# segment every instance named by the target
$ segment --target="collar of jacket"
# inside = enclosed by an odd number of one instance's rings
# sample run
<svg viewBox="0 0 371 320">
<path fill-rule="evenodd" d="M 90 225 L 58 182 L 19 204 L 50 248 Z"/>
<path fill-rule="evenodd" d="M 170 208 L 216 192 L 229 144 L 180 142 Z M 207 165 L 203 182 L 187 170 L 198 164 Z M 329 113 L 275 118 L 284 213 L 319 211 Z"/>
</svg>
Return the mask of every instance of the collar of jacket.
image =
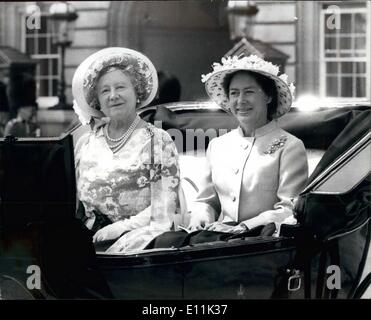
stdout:
<svg viewBox="0 0 371 320">
<path fill-rule="evenodd" d="M 276 118 L 265 125 L 255 130 L 254 137 L 260 137 L 265 135 L 271 132 L 277 128 L 278 126 Z M 237 131 L 238 135 L 244 138 L 250 138 L 244 136 L 241 126 L 238 126 Z"/>
</svg>

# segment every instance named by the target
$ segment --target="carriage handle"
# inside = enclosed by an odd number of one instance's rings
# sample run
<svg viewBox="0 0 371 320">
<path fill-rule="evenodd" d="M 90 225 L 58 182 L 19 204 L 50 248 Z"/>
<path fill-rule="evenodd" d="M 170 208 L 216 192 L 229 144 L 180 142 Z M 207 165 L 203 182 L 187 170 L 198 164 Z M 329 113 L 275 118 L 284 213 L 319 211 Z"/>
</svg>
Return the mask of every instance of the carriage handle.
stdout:
<svg viewBox="0 0 371 320">
<path fill-rule="evenodd" d="M 288 291 L 293 292 L 298 291 L 301 287 L 301 277 L 300 270 L 295 269 L 289 270 L 291 269 L 288 269 L 286 270 L 288 274 L 291 274 L 288 279 L 287 287 Z"/>
</svg>

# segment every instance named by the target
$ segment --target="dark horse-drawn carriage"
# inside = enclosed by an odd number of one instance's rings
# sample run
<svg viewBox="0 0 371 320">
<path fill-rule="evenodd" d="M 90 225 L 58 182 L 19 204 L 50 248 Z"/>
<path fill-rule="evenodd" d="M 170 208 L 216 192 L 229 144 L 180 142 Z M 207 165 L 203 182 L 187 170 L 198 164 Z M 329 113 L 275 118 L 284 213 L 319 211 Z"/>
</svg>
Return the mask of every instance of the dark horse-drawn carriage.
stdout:
<svg viewBox="0 0 371 320">
<path fill-rule="evenodd" d="M 198 243 L 187 242 L 175 247 L 156 247 L 128 255 L 111 255 L 94 247 L 91 233 L 75 218 L 76 206 L 76 188 L 74 170 L 73 147 L 74 136 L 63 133 L 59 138 L 17 139 L 11 136 L 0 140 L 0 296 L 5 299 L 54 298 L 161 299 L 349 298 L 360 298 L 371 282 L 369 248 L 370 236 L 371 108 L 367 106 L 348 106 L 341 108 L 301 112 L 294 108 L 279 121 L 282 127 L 303 140 L 308 152 L 311 175 L 295 206 L 296 224 L 282 225 L 278 236 L 262 232 L 264 228 L 258 228 L 238 237 L 221 238 L 217 241 Z M 204 151 L 212 135 L 210 129 L 217 135 L 236 126 L 232 119 L 223 111 L 207 103 L 178 103 L 142 109 L 141 117 L 162 127 L 175 137 L 175 133 L 181 133 L 175 141 L 180 153 L 181 179 L 179 225 L 187 224 L 187 206 L 197 193 L 197 177 L 201 174 Z M 194 134 L 192 146 L 188 134 Z"/>
</svg>

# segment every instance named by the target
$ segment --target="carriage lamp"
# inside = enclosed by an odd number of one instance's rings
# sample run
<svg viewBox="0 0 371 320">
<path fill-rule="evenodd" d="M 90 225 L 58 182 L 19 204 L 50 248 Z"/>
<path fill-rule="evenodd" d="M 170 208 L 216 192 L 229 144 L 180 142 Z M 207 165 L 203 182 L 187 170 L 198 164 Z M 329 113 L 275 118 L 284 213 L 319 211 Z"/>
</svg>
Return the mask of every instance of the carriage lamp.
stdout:
<svg viewBox="0 0 371 320">
<path fill-rule="evenodd" d="M 242 38 L 253 39 L 253 27 L 255 23 L 255 19 L 257 14 L 259 10 L 257 6 L 254 1 L 228 1 L 227 9 L 229 22 L 230 32 L 230 37 L 232 41 L 237 41 Z"/>
<path fill-rule="evenodd" d="M 58 2 L 51 5 L 49 9 L 49 16 L 52 22 L 53 43 L 57 45 L 59 48 L 61 58 L 59 64 L 60 76 L 58 90 L 59 108 L 64 109 L 66 108 L 65 81 L 65 53 L 66 47 L 70 46 L 73 41 L 75 25 L 75 21 L 78 17 L 75 7 L 71 3 L 65 2 Z"/>
</svg>

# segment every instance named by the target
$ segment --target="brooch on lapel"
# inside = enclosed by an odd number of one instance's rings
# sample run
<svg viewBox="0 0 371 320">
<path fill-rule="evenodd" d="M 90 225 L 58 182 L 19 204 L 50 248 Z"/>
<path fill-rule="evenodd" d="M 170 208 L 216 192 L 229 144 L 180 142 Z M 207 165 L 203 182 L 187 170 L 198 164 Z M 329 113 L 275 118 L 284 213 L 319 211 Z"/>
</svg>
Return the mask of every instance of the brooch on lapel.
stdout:
<svg viewBox="0 0 371 320">
<path fill-rule="evenodd" d="M 287 136 L 282 136 L 278 139 L 275 139 L 270 146 L 267 151 L 264 151 L 264 154 L 272 154 L 278 150 L 278 149 L 283 147 L 284 146 L 286 141 L 287 141 Z"/>
</svg>

